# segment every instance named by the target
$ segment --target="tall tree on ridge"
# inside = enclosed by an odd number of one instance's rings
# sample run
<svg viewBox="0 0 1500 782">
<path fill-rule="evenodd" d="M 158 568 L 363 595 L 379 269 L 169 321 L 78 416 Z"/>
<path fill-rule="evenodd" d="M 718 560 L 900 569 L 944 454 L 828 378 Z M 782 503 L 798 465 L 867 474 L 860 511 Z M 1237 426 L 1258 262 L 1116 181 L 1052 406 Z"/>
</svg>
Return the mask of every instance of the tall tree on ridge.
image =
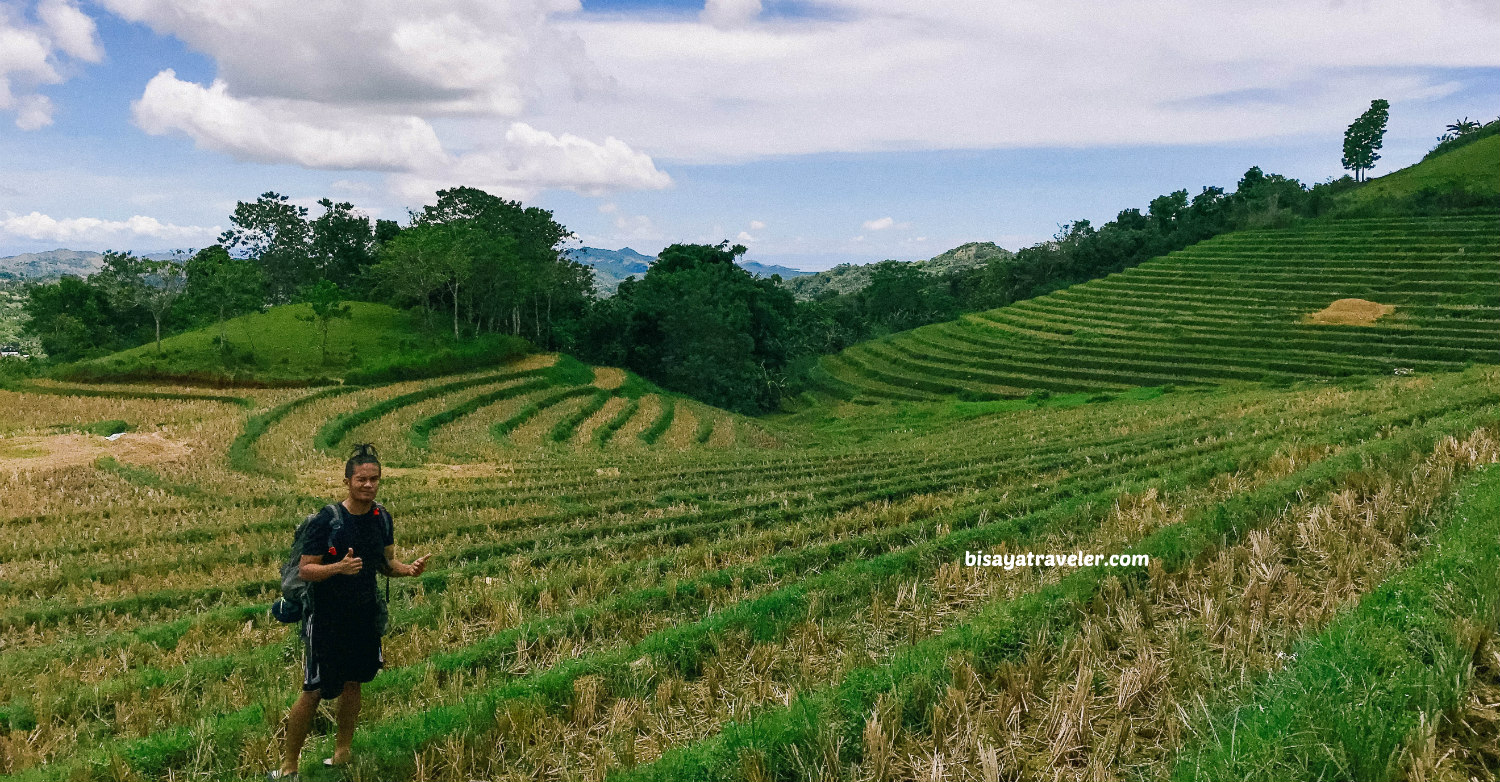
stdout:
<svg viewBox="0 0 1500 782">
<path fill-rule="evenodd" d="M 289 203 L 289 197 L 268 191 L 253 202 L 238 202 L 231 218 L 234 227 L 222 233 L 218 240 L 230 252 L 256 261 L 264 271 L 271 303 L 286 303 L 292 300 L 301 286 L 312 279 L 310 249 L 311 229 L 306 219 L 308 209 Z"/>
<path fill-rule="evenodd" d="M 1365 181 L 1365 172 L 1371 169 L 1380 157 L 1377 151 L 1381 148 L 1388 118 L 1389 102 L 1383 99 L 1376 99 L 1371 102 L 1370 108 L 1352 123 L 1346 131 L 1344 141 L 1342 164 L 1344 168 L 1354 172 L 1357 181 Z"/>
</svg>

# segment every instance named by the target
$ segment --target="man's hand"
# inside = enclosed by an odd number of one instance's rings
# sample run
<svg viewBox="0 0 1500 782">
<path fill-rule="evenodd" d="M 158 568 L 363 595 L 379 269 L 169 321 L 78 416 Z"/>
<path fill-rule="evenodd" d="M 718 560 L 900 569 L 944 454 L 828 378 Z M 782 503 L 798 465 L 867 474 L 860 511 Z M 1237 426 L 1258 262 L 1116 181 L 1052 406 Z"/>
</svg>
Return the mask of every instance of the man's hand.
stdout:
<svg viewBox="0 0 1500 782">
<path fill-rule="evenodd" d="M 425 570 L 426 563 L 430 555 L 424 555 L 417 559 L 408 566 L 408 575 L 413 577 L 418 576 Z"/>
<path fill-rule="evenodd" d="M 346 552 L 344 557 L 332 565 L 336 572 L 342 574 L 351 575 L 358 574 L 362 569 L 362 559 L 354 555 L 352 545 Z"/>
</svg>

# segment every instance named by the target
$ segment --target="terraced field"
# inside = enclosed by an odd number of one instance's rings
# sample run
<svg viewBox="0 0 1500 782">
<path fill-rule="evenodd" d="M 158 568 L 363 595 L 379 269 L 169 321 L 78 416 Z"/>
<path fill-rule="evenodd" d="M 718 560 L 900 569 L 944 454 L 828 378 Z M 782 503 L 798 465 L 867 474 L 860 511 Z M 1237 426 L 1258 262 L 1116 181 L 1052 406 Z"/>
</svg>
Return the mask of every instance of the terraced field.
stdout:
<svg viewBox="0 0 1500 782">
<path fill-rule="evenodd" d="M 1138 386 L 1191 386 L 1242 381 L 1284 383 L 1356 375 L 1427 373 L 1457 370 L 1470 363 L 1500 363 L 1500 217 L 1487 215 L 1309 221 L 1288 229 L 1245 231 L 1220 236 L 1120 273 L 1031 300 L 861 344 L 823 360 L 817 376 L 823 395 L 846 399 L 921 401 L 961 396 L 970 399 L 1018 397 L 1034 392 L 1099 392 Z M 1391 313 L 1369 323 L 1313 323 L 1311 317 L 1343 298 L 1395 307 Z"/>
<path fill-rule="evenodd" d="M 1500 369 L 1281 390 L 1253 388 L 1137 393 L 1091 404 L 993 402 L 823 407 L 783 419 L 745 420 L 555 356 L 480 373 L 370 388 L 220 392 L 120 387 L 78 397 L 58 383 L 0 391 L 0 774 L 17 779 L 251 779 L 278 763 L 281 720 L 300 682 L 300 646 L 267 612 L 294 523 L 338 494 L 344 447 L 369 438 L 391 454 L 380 496 L 393 513 L 402 554 L 433 556 L 425 576 L 395 581 L 386 669 L 367 687 L 352 779 L 1030 779 L 1247 778 L 1246 757 L 1288 779 L 1401 771 L 1420 761 L 1443 773 L 1487 762 L 1482 752 L 1421 755 L 1424 741 L 1469 747 L 1462 733 L 1429 730 L 1467 698 L 1475 674 L 1461 664 L 1493 632 L 1500 514 L 1477 512 L 1500 493 L 1491 463 L 1500 457 Z M 1375 664 L 1326 680 L 1338 685 L 1317 703 L 1357 703 L 1363 711 L 1311 707 L 1294 684 L 1323 678 L 1330 648 L 1359 651 L 1361 622 L 1381 624 L 1382 589 L 1413 607 L 1412 659 L 1433 660 L 1431 698 L 1403 698 L 1413 667 Z M 1146 567 L 965 567 L 966 552 L 1147 554 Z M 326 712 L 304 754 L 308 779 L 333 744 Z M 39 460 L 61 438 L 95 437 L 83 458 Z M 115 442 L 77 432 L 107 418 L 135 427 Z M 1288 751 L 1274 728 L 1290 723 L 1321 752 Z M 1240 730 L 1262 707 L 1299 719 Z M 1385 731 L 1366 745 L 1371 704 Z M 1359 765 L 1378 748 L 1387 766 Z"/>
</svg>

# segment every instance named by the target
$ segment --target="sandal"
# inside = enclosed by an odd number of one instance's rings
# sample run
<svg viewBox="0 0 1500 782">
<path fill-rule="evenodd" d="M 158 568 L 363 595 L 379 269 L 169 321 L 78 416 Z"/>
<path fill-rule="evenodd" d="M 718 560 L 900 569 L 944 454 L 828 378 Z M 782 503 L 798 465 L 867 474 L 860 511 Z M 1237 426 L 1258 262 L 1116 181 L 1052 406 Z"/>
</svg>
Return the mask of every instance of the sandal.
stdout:
<svg viewBox="0 0 1500 782">
<path fill-rule="evenodd" d="M 280 769 L 276 769 L 268 773 L 266 777 L 270 782 L 300 782 L 300 773 L 298 772 L 287 774 Z"/>
<path fill-rule="evenodd" d="M 335 768 L 343 767 L 349 765 L 349 761 L 345 761 L 341 763 L 335 763 L 332 757 L 324 759 L 323 763 L 324 767 Z"/>
</svg>

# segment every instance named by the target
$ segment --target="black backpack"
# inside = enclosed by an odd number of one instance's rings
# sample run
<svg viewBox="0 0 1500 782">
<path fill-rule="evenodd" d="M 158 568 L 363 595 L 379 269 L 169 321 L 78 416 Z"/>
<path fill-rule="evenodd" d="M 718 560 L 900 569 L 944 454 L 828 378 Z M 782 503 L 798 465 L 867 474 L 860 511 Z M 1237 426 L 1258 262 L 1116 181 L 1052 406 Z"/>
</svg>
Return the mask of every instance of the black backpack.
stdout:
<svg viewBox="0 0 1500 782">
<path fill-rule="evenodd" d="M 316 513 L 310 514 L 296 527 L 293 544 L 288 556 L 281 568 L 282 597 L 273 602 L 270 611 L 273 617 L 283 623 L 303 622 L 313 614 L 313 605 L 310 585 L 300 577 L 300 560 L 307 543 L 313 520 L 325 510 L 332 509 L 329 534 L 330 545 L 334 542 L 343 528 L 345 521 L 345 510 L 341 503 L 331 503 Z M 387 576 L 385 597 L 378 600 L 378 610 L 381 635 L 385 635 L 389 625 L 388 601 L 389 597 L 389 580 Z M 380 510 L 380 516 L 384 519 L 388 534 L 393 533 L 393 523 L 387 511 L 378 502 L 373 506 Z"/>
</svg>

